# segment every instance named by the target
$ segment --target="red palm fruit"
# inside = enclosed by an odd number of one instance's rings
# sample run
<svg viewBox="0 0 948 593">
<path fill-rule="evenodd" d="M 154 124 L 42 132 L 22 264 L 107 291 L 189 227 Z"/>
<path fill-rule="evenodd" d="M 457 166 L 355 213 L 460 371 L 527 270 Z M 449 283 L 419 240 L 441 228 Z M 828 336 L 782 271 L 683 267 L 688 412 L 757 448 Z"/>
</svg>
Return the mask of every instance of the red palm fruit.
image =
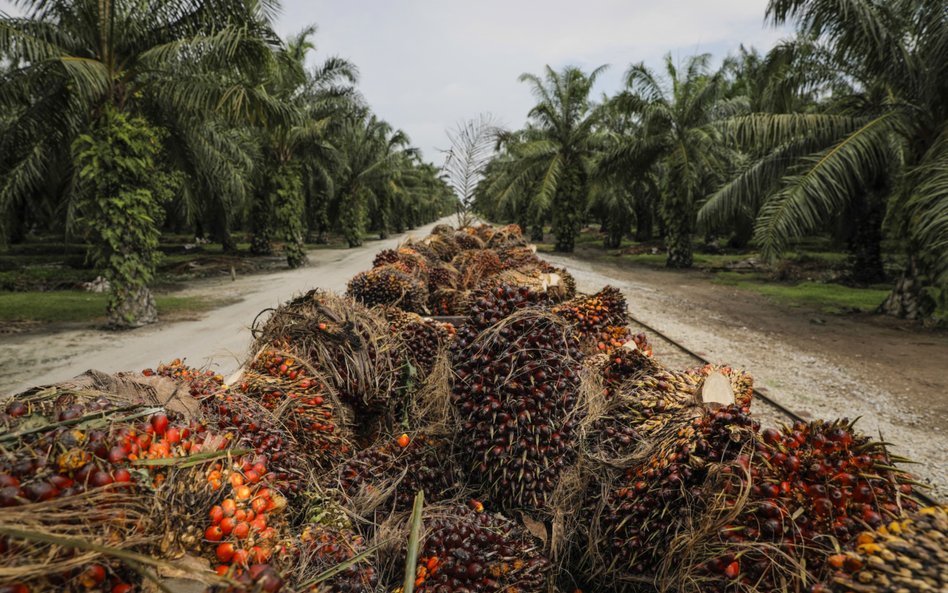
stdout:
<svg viewBox="0 0 948 593">
<path fill-rule="evenodd" d="M 235 554 L 234 545 L 228 541 L 217 545 L 215 552 L 216 556 L 220 562 L 227 563 L 231 561 Z"/>
</svg>

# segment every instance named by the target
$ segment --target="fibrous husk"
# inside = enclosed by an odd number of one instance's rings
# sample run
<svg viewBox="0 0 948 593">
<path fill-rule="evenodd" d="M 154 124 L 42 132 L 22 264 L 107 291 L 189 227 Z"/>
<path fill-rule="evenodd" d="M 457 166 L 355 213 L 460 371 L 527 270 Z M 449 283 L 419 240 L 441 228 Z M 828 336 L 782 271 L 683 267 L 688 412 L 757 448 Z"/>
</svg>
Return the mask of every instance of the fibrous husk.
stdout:
<svg viewBox="0 0 948 593">
<path fill-rule="evenodd" d="M 255 324 L 254 331 L 255 338 L 254 353 L 275 344 L 291 343 L 304 363 L 314 371 L 314 376 L 345 404 L 352 407 L 361 429 L 368 420 L 364 415 L 384 414 L 394 409 L 403 390 L 405 351 L 403 345 L 391 332 L 388 323 L 381 314 L 351 300 L 318 290 L 314 290 L 292 300 L 272 312 L 265 322 Z"/>
<path fill-rule="evenodd" d="M 436 253 L 441 261 L 450 262 L 454 257 L 460 253 L 461 249 L 457 242 L 454 238 L 453 233 L 448 234 L 435 234 L 423 240 L 423 243 Z"/>
<path fill-rule="evenodd" d="M 496 252 L 492 250 L 482 250 L 478 251 L 463 251 L 451 261 L 452 266 L 460 272 L 460 281 L 459 286 L 464 289 L 472 289 L 480 287 L 486 279 L 497 274 L 502 268 L 502 264 Z"/>
<path fill-rule="evenodd" d="M 477 250 L 484 249 L 486 246 L 483 240 L 473 233 L 464 231 L 458 231 L 453 235 L 455 241 L 461 250 Z"/>
</svg>

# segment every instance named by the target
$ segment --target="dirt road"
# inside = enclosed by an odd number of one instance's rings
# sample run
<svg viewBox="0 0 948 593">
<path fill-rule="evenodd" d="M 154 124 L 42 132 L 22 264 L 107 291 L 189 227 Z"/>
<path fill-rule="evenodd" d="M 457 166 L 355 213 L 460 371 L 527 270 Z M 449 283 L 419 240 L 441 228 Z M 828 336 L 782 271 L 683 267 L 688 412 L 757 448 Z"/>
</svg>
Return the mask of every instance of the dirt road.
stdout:
<svg viewBox="0 0 948 593">
<path fill-rule="evenodd" d="M 108 371 L 141 370 L 178 357 L 186 357 L 189 364 L 196 366 L 209 365 L 226 376 L 236 368 L 246 355 L 251 341 L 249 327 L 257 314 L 265 308 L 274 307 L 297 294 L 318 287 L 342 292 L 352 275 L 371 266 L 372 259 L 379 250 L 395 246 L 409 236 L 426 237 L 436 222 L 401 235 L 349 250 L 317 250 L 309 253 L 310 265 L 301 269 L 222 280 L 210 280 L 197 283 L 185 293 L 217 298 L 240 298 L 239 302 L 212 311 L 195 321 L 184 321 L 140 328 L 129 332 L 113 332 L 90 329 L 2 337 L 0 343 L 0 394 L 14 393 L 40 382 L 49 383 L 68 379 L 89 369 Z M 452 223 L 453 216 L 437 222 Z"/>
<path fill-rule="evenodd" d="M 746 369 L 769 396 L 805 417 L 832 419 L 843 417 L 859 418 L 858 429 L 894 444 L 891 452 L 920 462 L 911 469 L 937 486 L 933 493 L 943 500 L 948 498 L 948 372 L 948 334 L 907 327 L 899 322 L 877 317 L 836 317 L 777 305 L 761 296 L 731 287 L 714 285 L 702 272 L 686 273 L 591 262 L 544 254 L 544 259 L 571 269 L 581 291 L 595 291 L 608 283 L 621 289 L 628 299 L 631 314 L 708 359 Z M 673 367 L 693 366 L 695 361 L 657 339 L 655 356 Z M 757 408 L 766 423 L 775 422 L 777 414 Z"/>
</svg>

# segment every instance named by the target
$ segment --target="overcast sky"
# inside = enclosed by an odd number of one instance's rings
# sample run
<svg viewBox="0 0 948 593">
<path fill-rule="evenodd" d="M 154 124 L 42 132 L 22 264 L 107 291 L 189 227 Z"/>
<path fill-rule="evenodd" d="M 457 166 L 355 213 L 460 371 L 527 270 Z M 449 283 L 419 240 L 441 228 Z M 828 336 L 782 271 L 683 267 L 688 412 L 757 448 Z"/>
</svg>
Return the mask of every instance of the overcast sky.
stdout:
<svg viewBox="0 0 948 593">
<path fill-rule="evenodd" d="M 382 0 L 283 0 L 283 11 L 276 26 L 282 35 L 293 34 L 312 22 L 318 26 L 314 62 L 334 54 L 353 60 L 361 71 L 360 89 L 376 112 L 393 125 L 406 131 L 427 160 L 440 164 L 444 157 L 437 151 L 447 147 L 445 130 L 482 112 L 490 112 L 508 127 L 520 127 L 533 101 L 528 88 L 516 79 L 523 72 L 541 73 L 546 63 L 556 68 L 572 63 L 587 69 L 610 63 L 594 94 L 615 92 L 629 63 L 643 61 L 654 68 L 668 51 L 678 60 L 698 52 L 709 52 L 720 58 L 736 50 L 741 42 L 765 51 L 786 34 L 764 24 L 765 0 Z M 10 10 L 11 1 L 0 0 L 0 10 Z"/>
<path fill-rule="evenodd" d="M 405 130 L 427 159 L 440 165 L 442 158 L 437 149 L 447 148 L 445 130 L 482 112 L 490 112 L 509 127 L 520 127 L 533 101 L 527 85 L 516 80 L 522 72 L 541 73 L 546 63 L 556 68 L 572 63 L 587 69 L 610 63 L 594 94 L 619 89 L 622 75 L 630 63 L 641 61 L 656 67 L 667 52 L 680 59 L 699 52 L 709 52 L 720 58 L 736 50 L 741 42 L 766 51 L 787 32 L 774 30 L 763 22 L 767 0 L 525 0 L 284 0 L 279 26 L 280 34 L 293 33 L 309 22 L 318 25 L 316 57 L 337 54 L 355 62 L 361 71 L 360 89 L 376 112 L 395 126 Z"/>
</svg>

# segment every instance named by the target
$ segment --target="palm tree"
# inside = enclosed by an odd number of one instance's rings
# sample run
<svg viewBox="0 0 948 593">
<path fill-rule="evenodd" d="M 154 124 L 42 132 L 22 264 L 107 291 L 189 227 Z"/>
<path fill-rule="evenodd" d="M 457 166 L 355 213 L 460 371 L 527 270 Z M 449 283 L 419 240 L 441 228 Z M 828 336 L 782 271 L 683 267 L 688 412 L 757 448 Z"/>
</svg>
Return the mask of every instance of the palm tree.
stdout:
<svg viewBox="0 0 948 593">
<path fill-rule="evenodd" d="M 527 73 L 521 75 L 520 80 L 529 84 L 538 103 L 528 113 L 528 126 L 517 138 L 517 148 L 510 152 L 509 173 L 501 178 L 505 185 L 496 187 L 495 194 L 510 198 L 518 191 L 530 186 L 531 196 L 532 223 L 541 225 L 548 213 L 552 220 L 552 230 L 556 238 L 555 250 L 565 252 L 572 252 L 586 209 L 591 161 L 596 153 L 599 135 L 595 132 L 600 112 L 590 100 L 590 94 L 595 81 L 607 66 L 600 66 L 587 74 L 577 67 L 568 66 L 557 72 L 547 66 L 543 78 Z"/>
<path fill-rule="evenodd" d="M 304 184 L 304 176 L 323 176 L 333 159 L 335 150 L 330 141 L 331 128 L 341 120 L 355 96 L 354 84 L 358 77 L 354 64 L 333 56 L 311 71 L 305 70 L 306 55 L 316 48 L 311 39 L 316 29 L 311 25 L 288 40 L 285 47 L 278 51 L 266 85 L 269 93 L 294 110 L 293 120 L 261 126 L 260 132 L 266 166 L 261 172 L 252 221 L 254 228 L 253 246 L 256 252 L 270 252 L 270 234 L 276 227 L 281 232 L 289 267 L 295 268 L 305 264 L 305 190 L 311 183 Z"/>
<path fill-rule="evenodd" d="M 713 180 L 725 167 L 732 155 L 720 145 L 720 133 L 715 125 L 720 119 L 744 108 L 743 98 L 726 98 L 727 85 L 723 73 L 709 71 L 710 54 L 693 56 L 687 60 L 682 71 L 677 68 L 670 54 L 665 57 L 665 81 L 642 63 L 632 65 L 626 73 L 627 89 L 614 97 L 615 107 L 638 119 L 635 133 L 616 137 L 599 162 L 601 174 L 621 177 L 647 175 L 653 167 L 660 166 L 662 171 L 660 211 L 664 222 L 667 253 L 666 266 L 674 268 L 687 268 L 693 264 L 692 241 L 695 206 Z"/>
<path fill-rule="evenodd" d="M 831 218 L 855 211 L 879 209 L 904 241 L 907 256 L 905 270 L 883 308 L 888 313 L 912 318 L 925 313 L 924 285 L 948 286 L 948 101 L 948 14 L 940 3 L 923 0 L 876 1 L 872 0 L 771 0 L 766 13 L 774 24 L 794 23 L 798 30 L 797 49 L 809 55 L 808 85 L 822 88 L 829 97 L 818 112 L 786 114 L 753 114 L 730 121 L 726 127 L 730 141 L 763 155 L 718 191 L 699 212 L 702 221 L 712 224 L 759 200 L 754 238 L 766 256 L 774 257 L 787 247 L 790 241 L 825 225 Z"/>
<path fill-rule="evenodd" d="M 228 173 L 227 153 L 198 145 L 222 140 L 196 136 L 188 127 L 201 131 L 206 118 L 261 118 L 283 114 L 280 106 L 261 89 L 245 84 L 251 74 L 271 59 L 271 48 L 277 40 L 270 26 L 275 4 L 268 0 L 157 0 L 144 9 L 141 3 L 130 0 L 22 0 L 26 17 L 0 15 L 0 53 L 14 65 L 0 80 L 0 110 L 6 113 L 0 132 L 0 211 L 6 213 L 33 195 L 51 172 L 75 181 L 63 183 L 62 199 L 68 203 L 63 210 L 82 217 L 82 200 L 111 200 L 115 195 L 84 195 L 79 181 L 72 148 L 78 139 L 109 142 L 108 126 L 124 130 L 127 123 L 157 124 L 173 128 L 170 134 L 207 159 L 199 164 L 201 176 L 186 175 L 183 182 L 205 187 Z M 109 309 L 112 324 L 131 327 L 155 316 L 154 300 L 147 286 L 156 265 L 147 239 L 129 234 L 118 248 L 123 257 L 110 257 L 110 239 L 94 231 L 91 236 L 97 261 L 112 262 L 104 271 L 114 287 Z M 87 229 L 108 229 L 123 225 L 125 220 L 95 221 Z M 121 208 L 86 208 L 91 212 L 121 214 Z M 88 156 L 96 152 L 87 145 L 82 146 Z M 124 176 L 145 182 L 148 176 Z"/>
<path fill-rule="evenodd" d="M 349 115 L 336 139 L 338 149 L 340 153 L 334 178 L 337 192 L 337 208 L 339 224 L 350 247 L 361 246 L 370 207 L 379 208 L 382 204 L 381 197 L 392 190 L 406 162 L 404 157 L 416 151 L 408 146 L 409 140 L 405 133 L 394 128 L 362 108 Z"/>
</svg>

